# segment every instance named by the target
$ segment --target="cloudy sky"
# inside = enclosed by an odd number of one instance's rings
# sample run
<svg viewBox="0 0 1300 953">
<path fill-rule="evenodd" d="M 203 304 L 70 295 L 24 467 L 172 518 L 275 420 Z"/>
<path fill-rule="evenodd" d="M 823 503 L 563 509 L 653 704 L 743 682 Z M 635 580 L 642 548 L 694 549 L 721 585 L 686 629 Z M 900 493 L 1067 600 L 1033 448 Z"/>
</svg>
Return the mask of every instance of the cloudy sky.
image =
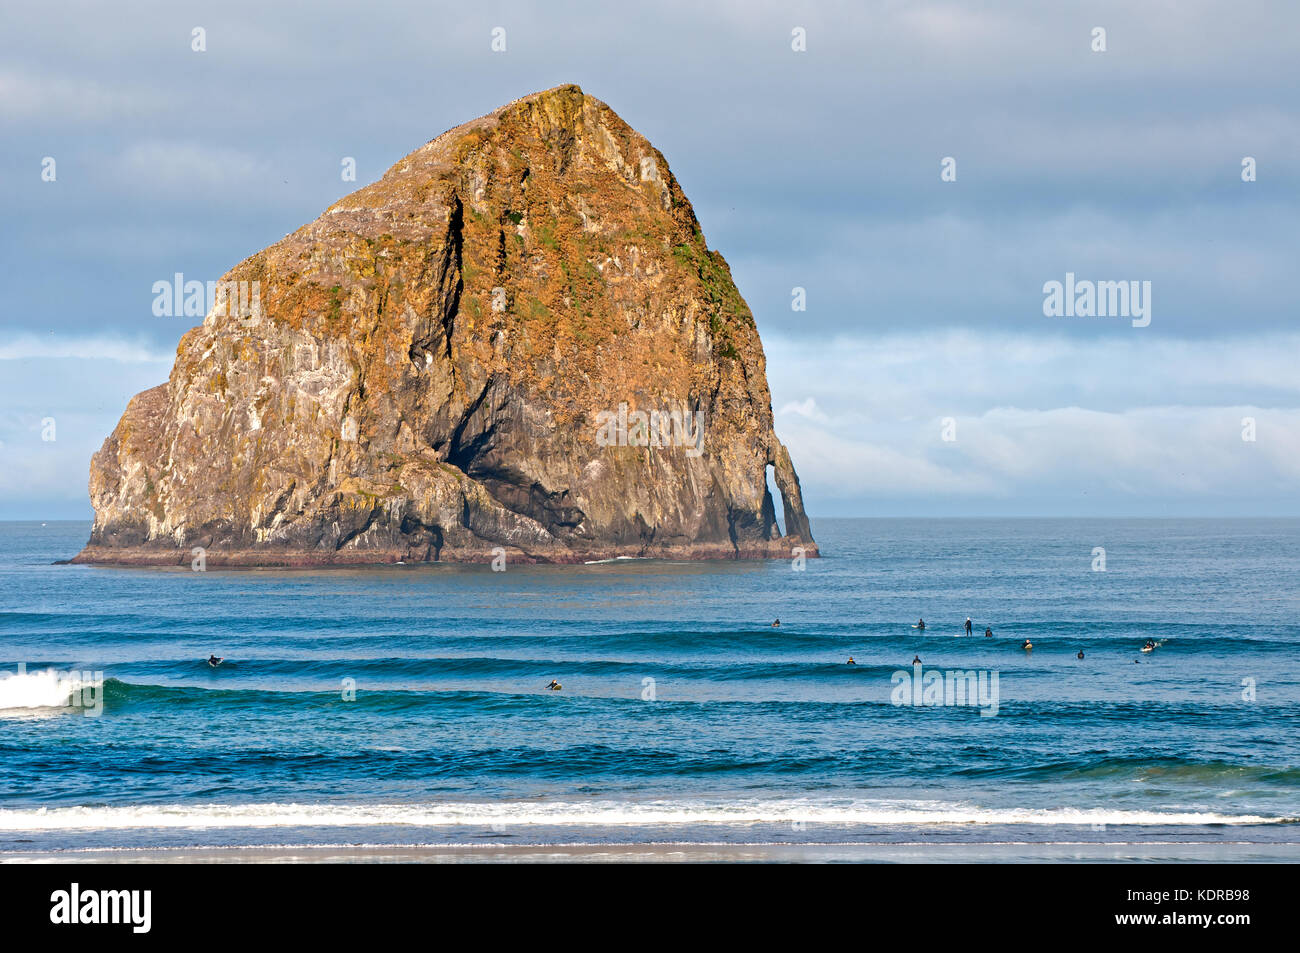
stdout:
<svg viewBox="0 0 1300 953">
<path fill-rule="evenodd" d="M 727 257 L 764 338 L 779 433 L 791 449 L 812 515 L 1300 515 L 1300 328 L 1296 290 L 1300 185 L 1300 3 L 1277 2 L 852 2 L 459 3 L 320 0 L 310 3 L 52 2 L 9 7 L 0 47 L 0 519 L 88 517 L 87 464 L 133 394 L 166 379 L 178 339 L 195 319 L 154 317 L 152 284 L 177 272 L 206 281 L 314 217 L 354 186 L 339 179 L 342 157 L 355 157 L 360 186 L 437 133 L 526 93 L 572 81 L 605 101 L 661 149 L 695 206 L 709 242 Z M 1043 286 L 1070 273 L 1087 280 L 1151 282 L 1149 326 L 1114 317 L 1045 317 Z M 791 310 L 793 288 L 806 289 L 807 310 Z M 956 181 L 941 180 L 943 158 L 955 159 Z M 505 52 L 490 48 L 495 27 L 505 29 Z M 1243 158 L 1254 158 L 1256 181 L 1243 182 Z M 192 50 L 193 29 L 205 30 L 206 52 Z M 795 27 L 806 31 L 806 51 L 791 49 Z"/>
</svg>

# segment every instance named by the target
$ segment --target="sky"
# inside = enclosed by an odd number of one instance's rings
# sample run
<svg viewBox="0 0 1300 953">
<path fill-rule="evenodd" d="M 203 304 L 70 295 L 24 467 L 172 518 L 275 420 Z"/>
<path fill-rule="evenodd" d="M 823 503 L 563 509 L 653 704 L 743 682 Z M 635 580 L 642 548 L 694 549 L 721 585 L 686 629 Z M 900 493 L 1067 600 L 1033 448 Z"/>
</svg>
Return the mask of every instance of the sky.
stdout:
<svg viewBox="0 0 1300 953">
<path fill-rule="evenodd" d="M 764 340 L 778 434 L 791 450 L 812 516 L 1300 516 L 1300 271 L 1300 3 L 1277 2 L 898 2 L 414 3 L 410 2 L 52 2 L 6 9 L 0 53 L 0 519 L 89 518 L 88 463 L 135 393 L 166 380 L 180 336 L 199 319 L 154 316 L 152 284 L 178 273 L 206 282 L 292 231 L 438 133 L 532 91 L 572 82 L 607 103 L 662 151 L 694 207 L 710 246 L 725 255 Z M 1138 282 L 1147 317 L 1045 315 L 1045 284 L 1075 281 Z M 343 158 L 356 159 L 357 182 L 341 181 Z"/>
</svg>

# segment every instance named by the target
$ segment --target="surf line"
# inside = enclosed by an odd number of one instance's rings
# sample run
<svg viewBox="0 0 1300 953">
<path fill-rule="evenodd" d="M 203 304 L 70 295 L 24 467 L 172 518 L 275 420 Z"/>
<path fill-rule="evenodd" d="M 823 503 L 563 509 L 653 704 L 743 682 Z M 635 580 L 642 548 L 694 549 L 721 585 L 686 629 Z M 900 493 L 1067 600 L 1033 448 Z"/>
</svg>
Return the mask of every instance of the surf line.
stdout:
<svg viewBox="0 0 1300 953">
<path fill-rule="evenodd" d="M 923 672 L 922 663 L 913 663 L 912 670 L 898 669 L 891 676 L 892 689 L 890 699 L 894 706 L 936 707 L 979 706 L 981 717 L 992 717 L 998 713 L 1000 701 L 999 672 L 984 670 L 955 670 L 941 671 L 934 669 Z"/>
</svg>

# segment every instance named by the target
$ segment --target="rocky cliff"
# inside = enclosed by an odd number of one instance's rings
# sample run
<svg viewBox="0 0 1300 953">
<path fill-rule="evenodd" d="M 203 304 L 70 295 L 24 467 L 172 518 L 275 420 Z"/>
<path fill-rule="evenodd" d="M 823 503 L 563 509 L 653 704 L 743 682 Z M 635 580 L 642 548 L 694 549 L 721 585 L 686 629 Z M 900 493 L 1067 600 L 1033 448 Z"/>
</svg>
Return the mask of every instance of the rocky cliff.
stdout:
<svg viewBox="0 0 1300 953">
<path fill-rule="evenodd" d="M 207 565 L 302 565 L 441 560 L 486 561 L 499 546 L 513 560 L 566 562 L 623 555 L 706 558 L 788 557 L 796 546 L 817 555 L 790 456 L 774 434 L 764 356 L 752 317 L 721 255 L 708 249 L 693 210 L 661 154 L 603 103 L 570 85 L 523 98 L 435 138 L 309 224 L 233 268 L 205 321 L 183 337 L 169 382 L 136 396 L 91 464 L 90 491 L 96 514 L 91 540 L 75 562 L 189 564 L 193 547 L 205 548 Z M 782 499 L 787 535 L 780 537 L 766 478 L 770 466 Z"/>
</svg>

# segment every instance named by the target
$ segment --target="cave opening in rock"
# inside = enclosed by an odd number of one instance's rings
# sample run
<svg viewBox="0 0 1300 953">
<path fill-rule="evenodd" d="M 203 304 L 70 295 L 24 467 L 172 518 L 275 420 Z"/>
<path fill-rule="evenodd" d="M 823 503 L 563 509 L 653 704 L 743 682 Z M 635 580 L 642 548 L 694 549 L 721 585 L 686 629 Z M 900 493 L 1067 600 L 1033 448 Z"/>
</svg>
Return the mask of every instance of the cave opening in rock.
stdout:
<svg viewBox="0 0 1300 953">
<path fill-rule="evenodd" d="M 784 500 L 780 495 L 775 483 L 774 474 L 774 466 L 769 463 L 764 466 L 765 493 L 771 507 L 771 525 L 775 526 L 779 536 L 786 536 L 785 529 L 788 516 L 784 511 Z M 782 498 L 783 504 L 780 517 L 778 517 L 775 502 L 778 498 Z"/>
</svg>

